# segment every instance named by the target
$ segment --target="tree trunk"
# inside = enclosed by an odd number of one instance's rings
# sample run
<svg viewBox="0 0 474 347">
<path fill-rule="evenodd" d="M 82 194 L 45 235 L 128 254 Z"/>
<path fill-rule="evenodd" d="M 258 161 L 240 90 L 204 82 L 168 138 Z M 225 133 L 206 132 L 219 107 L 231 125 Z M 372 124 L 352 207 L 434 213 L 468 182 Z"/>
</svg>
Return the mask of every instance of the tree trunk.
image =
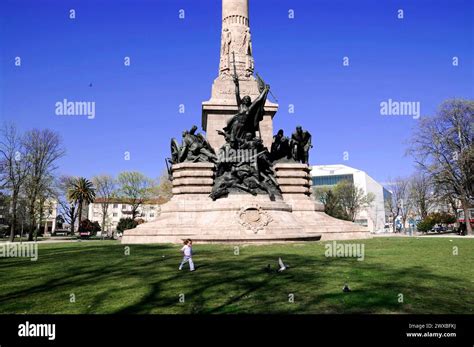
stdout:
<svg viewBox="0 0 474 347">
<path fill-rule="evenodd" d="M 408 218 L 408 215 L 404 215 L 406 216 L 402 216 L 402 231 L 406 232 L 405 231 L 406 227 L 406 222 Z"/>
<path fill-rule="evenodd" d="M 44 209 L 44 205 L 45 201 L 44 200 L 40 200 L 39 218 L 38 222 L 38 226 L 37 233 L 35 235 L 35 241 L 36 241 L 38 233 L 41 231 L 41 225 L 43 218 Z M 44 233 L 44 229 L 43 232 Z M 44 236 L 44 234 L 42 235 Z"/>
<path fill-rule="evenodd" d="M 30 221 L 30 226 L 29 230 L 28 237 L 27 241 L 33 241 L 33 235 L 36 228 L 35 212 L 34 199 L 33 201 L 32 199 L 33 203 L 30 202 L 30 209 L 29 213 L 30 217 L 29 223 Z"/>
<path fill-rule="evenodd" d="M 29 215 L 30 213 L 30 221 L 31 225 L 30 230 L 28 234 L 28 241 L 33 241 L 33 235 L 36 228 L 35 211 L 35 207 L 36 199 L 38 195 L 38 190 L 37 186 L 38 186 L 37 180 L 34 181 L 34 186 L 33 191 L 31 197 Z"/>
<path fill-rule="evenodd" d="M 69 209 L 70 225 L 70 230 L 73 237 L 75 232 L 74 228 L 75 224 L 75 219 L 76 221 L 77 216 L 75 216 L 76 213 L 75 206 L 71 205 Z"/>
<path fill-rule="evenodd" d="M 80 232 L 80 225 L 82 217 L 82 202 L 79 202 L 78 211 L 78 232 Z"/>
<path fill-rule="evenodd" d="M 102 212 L 103 216 L 102 217 L 102 234 L 105 230 L 105 226 L 107 214 L 108 209 L 108 205 L 103 205 Z"/>
<path fill-rule="evenodd" d="M 73 237 L 75 231 L 74 228 L 75 220 L 72 216 L 71 219 L 71 221 L 70 230 Z"/>
<path fill-rule="evenodd" d="M 466 231 L 467 235 L 472 235 L 473 233 L 472 227 L 470 221 L 469 209 L 469 205 L 464 201 L 462 201 L 462 206 L 464 213 L 464 219 L 466 226 Z"/>
<path fill-rule="evenodd" d="M 15 190 L 13 190 L 12 199 L 12 221 L 11 230 L 10 234 L 9 241 L 12 242 L 14 241 L 16 228 L 17 220 L 17 206 L 18 196 L 18 192 L 15 188 Z"/>
<path fill-rule="evenodd" d="M 453 213 L 455 217 L 455 228 L 458 229 L 460 225 L 459 220 L 459 215 L 457 211 L 457 207 L 455 203 L 454 202 L 450 202 L 451 208 L 453 209 L 454 213 Z"/>
</svg>

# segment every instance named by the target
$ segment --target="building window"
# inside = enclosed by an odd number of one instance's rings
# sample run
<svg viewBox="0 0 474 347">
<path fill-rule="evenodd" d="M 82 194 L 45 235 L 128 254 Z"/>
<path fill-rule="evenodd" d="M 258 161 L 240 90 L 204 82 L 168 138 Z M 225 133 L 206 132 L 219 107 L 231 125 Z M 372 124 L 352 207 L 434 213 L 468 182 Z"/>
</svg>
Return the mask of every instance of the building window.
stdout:
<svg viewBox="0 0 474 347">
<path fill-rule="evenodd" d="M 154 210 L 156 208 L 154 206 L 150 206 L 149 208 L 150 210 Z"/>
<path fill-rule="evenodd" d="M 118 208 L 118 204 L 113 204 L 113 208 L 116 209 Z"/>
<path fill-rule="evenodd" d="M 119 215 L 117 213 L 113 213 L 113 217 L 117 217 Z"/>
<path fill-rule="evenodd" d="M 153 218 L 155 216 L 154 213 L 150 213 L 150 218 Z"/>
<path fill-rule="evenodd" d="M 383 188 L 383 194 L 384 202 L 391 202 L 392 200 L 392 193 L 388 190 L 385 188 Z"/>
<path fill-rule="evenodd" d="M 321 176 L 313 176 L 312 181 L 314 186 L 326 186 L 335 185 L 341 181 L 346 180 L 352 183 L 353 183 L 353 176 L 352 174 L 349 174 L 345 175 L 341 175 Z"/>
</svg>

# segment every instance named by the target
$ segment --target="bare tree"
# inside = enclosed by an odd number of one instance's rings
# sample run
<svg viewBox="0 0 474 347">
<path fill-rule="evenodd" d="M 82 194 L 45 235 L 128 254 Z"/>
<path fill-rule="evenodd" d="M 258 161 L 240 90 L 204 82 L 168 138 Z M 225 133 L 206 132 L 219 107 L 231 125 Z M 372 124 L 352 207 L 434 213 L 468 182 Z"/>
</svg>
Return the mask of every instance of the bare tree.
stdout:
<svg viewBox="0 0 474 347">
<path fill-rule="evenodd" d="M 37 217 L 37 224 L 40 228 L 42 223 L 46 216 L 51 214 L 51 211 L 47 211 L 45 212 L 45 208 L 51 208 L 47 202 L 51 202 L 51 200 L 55 198 L 54 183 L 53 184 L 54 178 L 48 175 L 43 181 L 38 191 L 37 207 L 36 208 L 38 212 Z M 38 236 L 35 234 L 35 238 Z"/>
<path fill-rule="evenodd" d="M 95 187 L 97 197 L 101 198 L 100 203 L 101 207 L 102 221 L 102 226 L 101 224 L 102 231 L 105 231 L 106 220 L 111 199 L 115 197 L 117 193 L 117 188 L 115 179 L 109 175 L 98 175 L 92 178 L 92 182 Z"/>
<path fill-rule="evenodd" d="M 72 176 L 61 176 L 56 183 L 56 195 L 58 202 L 60 214 L 62 215 L 66 223 L 70 225 L 70 230 L 73 235 L 74 233 L 74 228 L 78 214 L 78 207 L 76 201 L 69 199 L 69 193 L 73 186 L 73 184 L 76 178 Z"/>
<path fill-rule="evenodd" d="M 427 217 L 429 212 L 435 201 L 433 189 L 430 181 L 428 177 L 423 173 L 418 173 L 410 178 L 409 183 L 409 190 L 410 200 L 412 204 L 414 210 L 423 220 Z"/>
<path fill-rule="evenodd" d="M 63 149 L 59 135 L 55 132 L 48 129 L 40 130 L 34 129 L 25 133 L 24 141 L 24 145 L 29 166 L 28 180 L 30 181 L 28 198 L 29 202 L 29 213 L 30 231 L 28 237 L 29 242 L 33 239 L 33 234 L 36 229 L 37 213 L 36 205 L 41 191 L 44 187 L 45 183 L 57 167 L 56 166 L 57 160 L 65 154 L 65 150 Z"/>
<path fill-rule="evenodd" d="M 25 155 L 25 149 L 23 144 L 23 140 L 21 136 L 14 125 L 5 123 L 0 130 L 0 179 L 1 185 L 9 191 L 11 195 L 11 213 L 12 217 L 11 221 L 10 238 L 9 237 L 10 243 L 14 241 L 18 219 L 17 212 L 17 208 L 19 196 L 28 174 L 29 170 L 29 165 Z"/>
<path fill-rule="evenodd" d="M 398 177 L 394 181 L 390 180 L 388 187 L 392 194 L 392 201 L 389 205 L 392 211 L 393 221 L 393 230 L 396 231 L 396 221 L 397 217 L 400 217 L 402 222 L 402 228 L 404 228 L 408 215 L 412 208 L 412 204 L 409 187 L 409 180 L 405 178 Z"/>
<path fill-rule="evenodd" d="M 119 174 L 117 181 L 119 185 L 119 193 L 122 198 L 126 199 L 128 203 L 132 206 L 132 219 L 135 219 L 138 213 L 138 209 L 144 202 L 150 198 L 152 193 L 153 187 L 153 182 L 148 178 L 139 172 L 123 172 Z"/>
<path fill-rule="evenodd" d="M 469 216 L 468 209 L 473 205 L 474 197 L 474 101 L 455 99 L 443 102 L 435 116 L 421 119 L 411 141 L 408 153 L 412 155 L 420 169 L 429 177 L 435 187 L 441 190 L 449 192 L 452 196 L 459 200 L 466 216 L 466 227 L 468 234 L 472 234 L 472 228 L 468 220 Z"/>
</svg>

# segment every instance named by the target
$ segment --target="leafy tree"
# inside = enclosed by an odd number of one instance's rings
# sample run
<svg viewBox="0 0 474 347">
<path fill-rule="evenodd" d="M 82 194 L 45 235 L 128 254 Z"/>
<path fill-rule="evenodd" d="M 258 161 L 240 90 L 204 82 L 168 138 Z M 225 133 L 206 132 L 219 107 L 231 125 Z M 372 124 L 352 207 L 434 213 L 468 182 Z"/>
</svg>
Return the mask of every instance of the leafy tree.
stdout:
<svg viewBox="0 0 474 347">
<path fill-rule="evenodd" d="M 169 178 L 169 176 L 167 172 L 163 172 L 159 179 L 158 178 L 159 184 L 156 188 L 155 196 L 160 197 L 165 201 L 166 201 L 170 200 L 173 195 L 172 192 L 172 183 Z"/>
<path fill-rule="evenodd" d="M 70 225 L 70 232 L 74 235 L 74 228 L 78 213 L 78 209 L 77 202 L 70 197 L 70 192 L 76 179 L 75 177 L 69 176 L 61 176 L 56 182 L 56 197 L 58 202 L 60 214 L 63 216 L 65 222 Z"/>
<path fill-rule="evenodd" d="M 314 189 L 315 198 L 324 204 L 325 212 L 329 215 L 339 219 L 354 221 L 361 210 L 371 205 L 375 198 L 375 196 L 371 193 L 367 194 L 366 195 L 362 189 L 357 187 L 351 182 L 345 180 L 340 182 L 335 187 L 318 187 Z"/>
<path fill-rule="evenodd" d="M 139 172 L 123 172 L 119 174 L 117 181 L 119 185 L 119 195 L 124 199 L 131 205 L 132 209 L 132 220 L 138 215 L 138 208 L 151 197 L 154 185 L 152 180 L 148 178 L 144 175 Z"/>
<path fill-rule="evenodd" d="M 86 218 L 87 219 L 82 220 L 79 225 L 79 232 L 90 232 L 93 234 L 95 234 L 99 231 L 101 231 L 101 228 L 98 222 L 96 221 L 93 222 Z"/>
<path fill-rule="evenodd" d="M 135 228 L 138 224 L 139 223 L 135 220 L 131 218 L 122 218 L 119 221 L 118 225 L 117 223 L 117 230 L 121 232 L 122 232 L 125 230 L 131 229 Z"/>
<path fill-rule="evenodd" d="M 328 187 L 315 187 L 314 192 L 315 198 L 323 204 L 325 213 L 333 217 L 344 220 L 350 220 L 348 216 L 344 210 L 341 206 L 338 198 L 334 193 L 332 188 Z"/>
<path fill-rule="evenodd" d="M 351 182 L 344 180 L 337 184 L 334 190 L 334 194 L 339 202 L 339 204 L 350 221 L 354 222 L 357 216 L 361 210 L 368 207 L 372 204 L 375 199 L 375 195 L 371 193 L 365 194 L 362 188 L 357 187 Z"/>
<path fill-rule="evenodd" d="M 453 215 L 445 212 L 435 212 L 429 214 L 429 218 L 436 224 L 451 224 L 455 223 L 456 219 L 457 218 Z"/>
<path fill-rule="evenodd" d="M 434 226 L 436 224 L 432 218 L 428 217 L 426 217 L 426 218 L 417 223 L 417 225 L 416 226 L 418 231 L 425 232 L 425 233 L 431 230 Z"/>
<path fill-rule="evenodd" d="M 88 204 L 93 202 L 95 197 L 95 190 L 93 186 L 92 182 L 83 177 L 79 177 L 72 182 L 72 186 L 69 192 L 69 201 L 75 201 L 78 205 L 78 216 L 79 224 L 81 223 L 83 206 L 84 204 Z"/>
</svg>

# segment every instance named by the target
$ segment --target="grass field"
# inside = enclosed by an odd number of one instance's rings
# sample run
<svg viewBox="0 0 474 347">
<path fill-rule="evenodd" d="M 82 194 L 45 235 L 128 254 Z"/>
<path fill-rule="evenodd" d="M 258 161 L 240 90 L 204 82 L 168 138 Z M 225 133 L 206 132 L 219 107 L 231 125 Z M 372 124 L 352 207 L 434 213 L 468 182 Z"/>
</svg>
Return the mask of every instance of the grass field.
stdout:
<svg viewBox="0 0 474 347">
<path fill-rule="evenodd" d="M 239 255 L 235 255 L 234 245 L 194 245 L 194 256 L 197 272 L 177 271 L 181 256 L 178 245 L 130 245 L 130 255 L 125 255 L 125 247 L 116 241 L 94 241 L 39 245 L 39 260 L 34 262 L 24 258 L 0 258 L 0 313 L 64 313 L 68 314 L 89 313 L 353 313 L 474 313 L 474 239 L 421 238 L 379 238 L 357 241 L 365 244 L 365 258 L 362 262 L 354 258 L 325 258 L 325 242 L 297 244 L 254 246 L 240 246 Z M 267 272 L 263 269 L 270 263 L 275 270 L 279 256 L 290 265 L 290 269 L 282 273 Z M 352 289 L 351 293 L 342 293 L 342 286 L 347 282 Z M 458 247 L 459 255 L 453 255 L 453 246 Z M 403 294 L 403 303 L 398 302 L 399 294 Z M 294 302 L 289 301 L 289 294 L 294 294 Z M 184 294 L 184 303 L 180 301 L 180 294 Z M 73 294 L 76 302 L 70 302 Z"/>
</svg>

